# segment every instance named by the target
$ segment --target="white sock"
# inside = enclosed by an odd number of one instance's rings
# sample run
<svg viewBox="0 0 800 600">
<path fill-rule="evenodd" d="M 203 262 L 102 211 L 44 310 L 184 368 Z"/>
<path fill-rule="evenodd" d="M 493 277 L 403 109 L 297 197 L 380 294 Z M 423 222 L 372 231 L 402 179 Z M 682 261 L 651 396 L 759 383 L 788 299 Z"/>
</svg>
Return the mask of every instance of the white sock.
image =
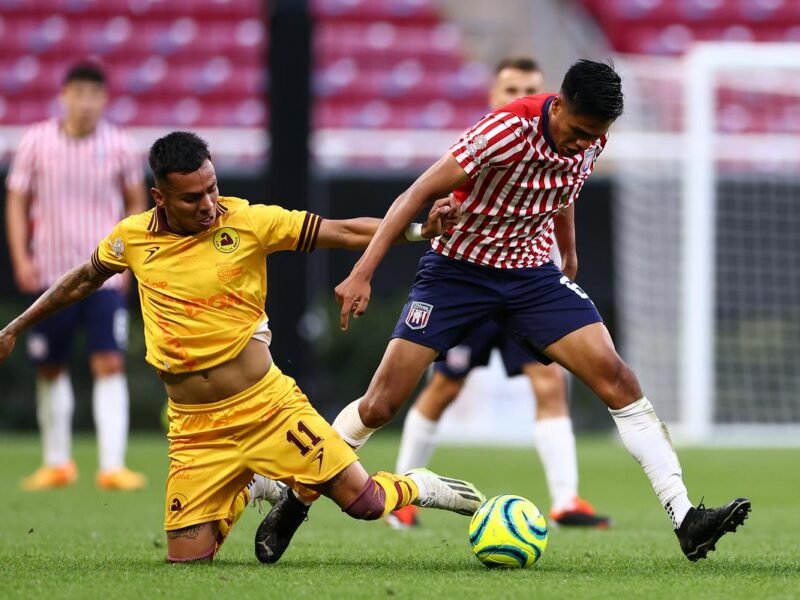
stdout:
<svg viewBox="0 0 800 600">
<path fill-rule="evenodd" d="M 43 461 L 46 466 L 62 466 L 71 459 L 71 431 L 74 408 L 74 397 L 69 374 L 63 372 L 53 380 L 49 381 L 41 377 L 37 378 L 36 386 L 37 418 L 41 434 L 43 450 Z"/>
<path fill-rule="evenodd" d="M 425 417 L 419 410 L 412 406 L 409 410 L 404 422 L 395 472 L 401 474 L 408 472 L 412 468 L 427 466 L 436 447 L 436 434 L 438 427 L 438 422 Z"/>
<path fill-rule="evenodd" d="M 332 425 L 333 429 L 356 451 L 361 448 L 376 429 L 367 427 L 362 421 L 358 412 L 358 408 L 361 398 L 359 398 L 346 406 L 337 416 Z"/>
<path fill-rule="evenodd" d="M 96 378 L 93 387 L 93 413 L 97 434 L 99 458 L 99 467 L 101 471 L 115 470 L 125 466 L 125 458 L 129 420 L 129 401 L 127 383 L 125 375 L 121 373 Z"/>
<path fill-rule="evenodd" d="M 286 486 L 281 482 L 269 479 L 262 475 L 258 474 L 254 474 L 253 478 L 247 486 L 249 491 L 251 500 L 266 500 L 271 504 L 275 504 Z"/>
<path fill-rule="evenodd" d="M 543 465 L 551 499 L 553 511 L 559 511 L 568 509 L 572 506 L 574 498 L 578 495 L 578 473 L 575 442 L 570 416 L 561 416 L 552 418 L 546 418 L 536 421 L 534 427 L 534 437 L 539 456 Z"/>
<path fill-rule="evenodd" d="M 671 519 L 675 528 L 679 528 L 688 510 L 692 507 L 682 476 L 681 467 L 665 425 L 657 416 L 647 397 L 642 398 L 623 409 L 616 410 L 608 409 L 616 423 L 623 443 L 630 453 L 640 464 L 650 480 L 654 490 Z"/>
</svg>

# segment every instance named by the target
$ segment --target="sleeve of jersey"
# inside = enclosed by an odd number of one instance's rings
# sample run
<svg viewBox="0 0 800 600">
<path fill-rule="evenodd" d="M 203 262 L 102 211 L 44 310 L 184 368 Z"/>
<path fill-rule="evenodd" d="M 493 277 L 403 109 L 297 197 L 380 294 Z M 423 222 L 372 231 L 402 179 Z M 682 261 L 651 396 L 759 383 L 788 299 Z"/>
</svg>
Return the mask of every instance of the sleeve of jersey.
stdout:
<svg viewBox="0 0 800 600">
<path fill-rule="evenodd" d="M 120 222 L 114 229 L 109 236 L 102 240 L 92 255 L 91 260 L 92 265 L 99 273 L 110 276 L 120 273 L 126 270 L 129 266 L 125 257 L 125 242 Z"/>
<path fill-rule="evenodd" d="M 490 166 L 498 168 L 504 168 L 521 159 L 525 151 L 525 141 L 519 130 L 521 122 L 518 116 L 511 113 L 491 113 L 485 117 L 463 135 L 449 150 L 459 164 L 470 177 L 476 178 L 482 168 Z"/>
<path fill-rule="evenodd" d="M 322 219 L 317 215 L 304 211 L 289 210 L 273 205 L 254 205 L 250 207 L 253 215 L 254 226 L 261 241 L 262 246 L 268 253 L 285 250 L 293 250 L 305 252 L 310 252 L 315 249 L 320 226 Z"/>
<path fill-rule="evenodd" d="M 28 130 L 22 137 L 15 155 L 7 177 L 7 188 L 17 191 L 27 193 L 31 191 L 33 178 L 35 167 L 35 145 L 34 134 L 32 130 Z"/>
</svg>

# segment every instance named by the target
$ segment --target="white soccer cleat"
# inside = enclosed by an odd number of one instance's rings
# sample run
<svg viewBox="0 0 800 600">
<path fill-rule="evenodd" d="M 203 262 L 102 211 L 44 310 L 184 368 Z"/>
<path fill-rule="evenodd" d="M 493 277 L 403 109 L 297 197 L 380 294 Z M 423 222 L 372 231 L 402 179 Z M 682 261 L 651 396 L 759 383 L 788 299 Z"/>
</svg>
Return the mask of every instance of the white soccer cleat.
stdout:
<svg viewBox="0 0 800 600">
<path fill-rule="evenodd" d="M 471 483 L 461 480 L 443 477 L 423 468 L 409 470 L 405 475 L 413 480 L 419 488 L 419 496 L 412 504 L 426 508 L 436 508 L 450 511 L 467 516 L 472 516 L 486 499 L 484 495 Z"/>
<path fill-rule="evenodd" d="M 272 480 L 256 473 L 248 486 L 250 493 L 251 501 L 265 500 L 272 505 L 277 501 L 286 485 L 278 481 Z"/>
</svg>

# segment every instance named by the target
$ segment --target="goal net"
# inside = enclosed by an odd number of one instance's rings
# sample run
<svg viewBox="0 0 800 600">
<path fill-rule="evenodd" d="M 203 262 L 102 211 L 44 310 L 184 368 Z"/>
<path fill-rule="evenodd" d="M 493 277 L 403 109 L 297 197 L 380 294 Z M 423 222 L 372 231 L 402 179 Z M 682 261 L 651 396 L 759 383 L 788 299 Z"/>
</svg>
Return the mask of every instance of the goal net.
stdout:
<svg viewBox="0 0 800 600">
<path fill-rule="evenodd" d="M 787 44 L 735 44 L 701 44 L 683 59 L 627 58 L 618 62 L 626 93 L 626 114 L 611 133 L 616 167 L 615 244 L 618 304 L 618 344 L 623 355 L 636 371 L 646 392 L 679 441 L 698 443 L 800 443 L 800 98 L 800 46 Z"/>
</svg>

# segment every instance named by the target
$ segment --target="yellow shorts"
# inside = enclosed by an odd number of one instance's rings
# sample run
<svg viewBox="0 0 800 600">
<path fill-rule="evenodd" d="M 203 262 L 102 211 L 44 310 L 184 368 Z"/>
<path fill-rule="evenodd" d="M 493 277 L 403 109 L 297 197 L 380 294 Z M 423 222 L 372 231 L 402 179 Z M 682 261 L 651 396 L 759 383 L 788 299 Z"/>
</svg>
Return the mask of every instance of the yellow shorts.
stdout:
<svg viewBox="0 0 800 600">
<path fill-rule="evenodd" d="M 230 398 L 215 403 L 196 405 L 177 404 L 170 400 L 168 406 L 170 464 L 166 487 L 165 527 L 167 531 L 231 517 L 230 511 L 235 497 L 256 473 L 284 482 L 291 486 L 298 484 L 317 484 L 326 482 L 358 459 L 355 453 L 316 411 L 294 381 L 273 365 L 263 379 L 248 389 Z"/>
</svg>

